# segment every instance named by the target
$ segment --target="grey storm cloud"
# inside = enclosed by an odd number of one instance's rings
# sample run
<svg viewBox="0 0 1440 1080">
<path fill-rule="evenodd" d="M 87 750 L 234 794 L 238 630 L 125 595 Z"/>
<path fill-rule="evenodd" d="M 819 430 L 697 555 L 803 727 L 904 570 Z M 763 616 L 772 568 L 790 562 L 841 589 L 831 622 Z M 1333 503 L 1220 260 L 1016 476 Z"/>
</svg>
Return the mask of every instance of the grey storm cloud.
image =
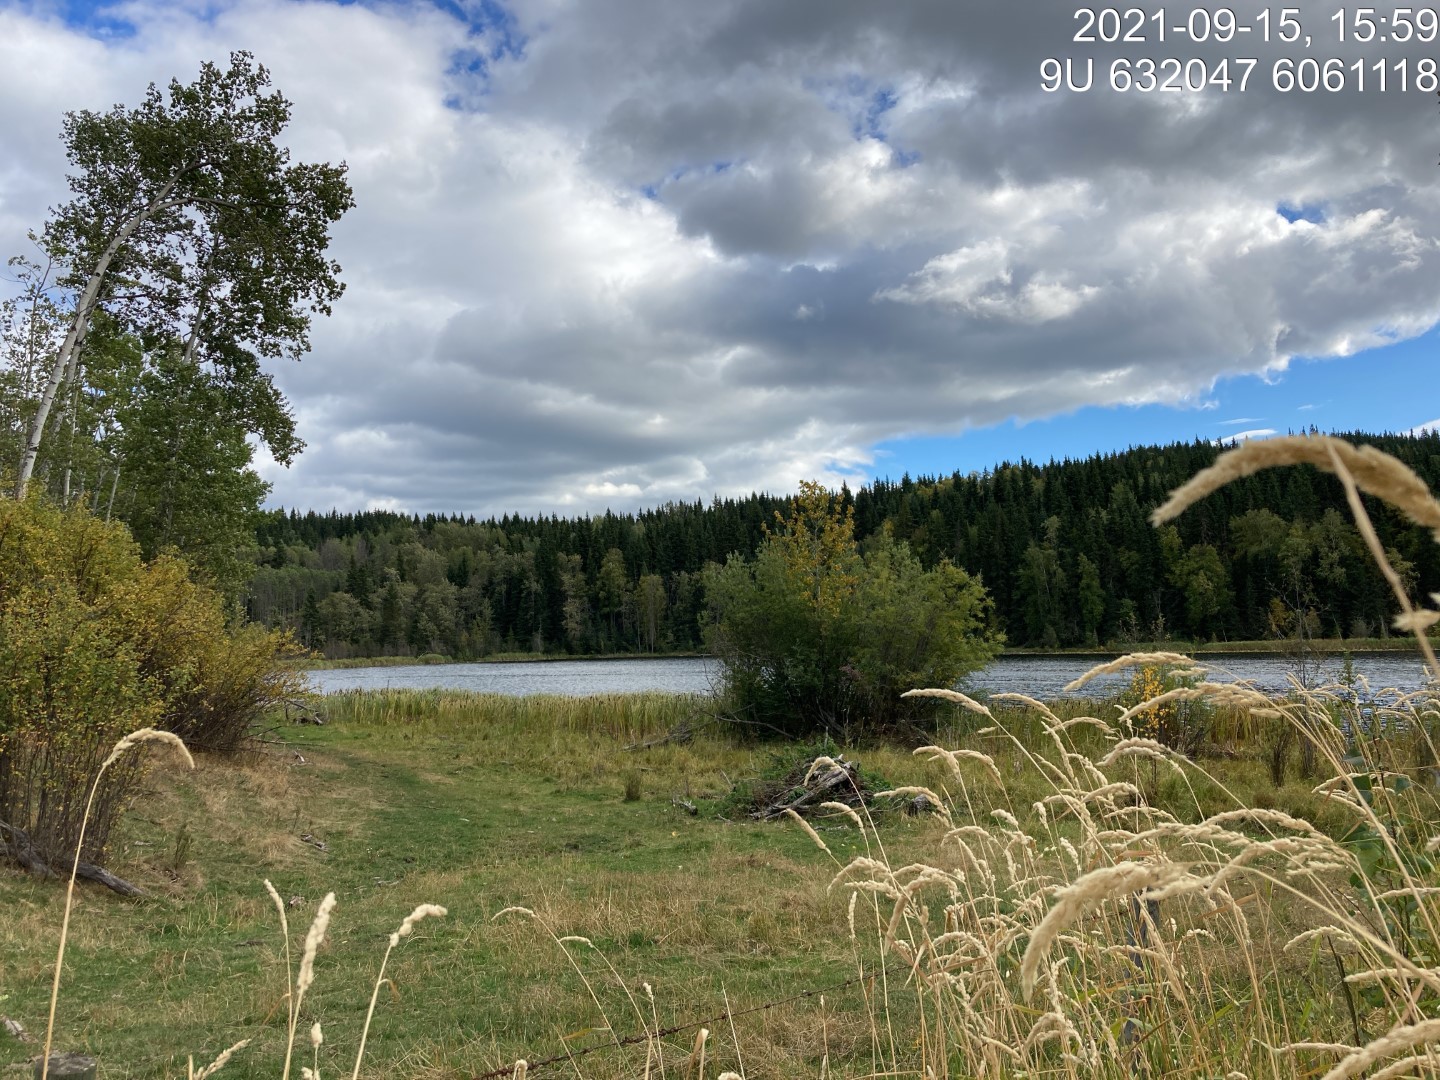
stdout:
<svg viewBox="0 0 1440 1080">
<path fill-rule="evenodd" d="M 1075 44 L 1074 6 L 1045 0 L 920 0 L 897 6 L 850 0 L 720 0 L 702 5 L 656 0 L 516 3 L 503 27 L 413 5 L 228 0 L 202 19 L 184 5 L 134 0 L 106 10 L 134 31 L 114 41 L 68 26 L 44 8 L 0 3 L 0 238 L 14 251 L 64 193 L 57 133 L 62 110 L 136 100 L 143 86 L 239 48 L 254 49 L 294 103 L 296 156 L 349 161 L 358 202 L 334 241 L 350 288 L 303 363 L 276 370 L 310 447 L 289 471 L 266 465 L 278 504 L 472 512 L 582 512 L 864 476 L 876 442 L 1100 405 L 1195 402 L 1220 378 L 1283 368 L 1293 357 L 1334 357 L 1428 329 L 1440 315 L 1440 195 L 1435 188 L 1434 93 L 1277 93 L 1269 66 L 1281 56 L 1419 62 L 1425 45 L 1338 45 L 1332 23 L 1306 13 L 1312 48 L 1274 43 Z M 1257 58 L 1246 92 L 1119 94 L 1103 85 L 1115 57 Z M 1095 60 L 1098 86 L 1086 93 L 1043 93 L 1039 65 L 1048 57 Z"/>
</svg>

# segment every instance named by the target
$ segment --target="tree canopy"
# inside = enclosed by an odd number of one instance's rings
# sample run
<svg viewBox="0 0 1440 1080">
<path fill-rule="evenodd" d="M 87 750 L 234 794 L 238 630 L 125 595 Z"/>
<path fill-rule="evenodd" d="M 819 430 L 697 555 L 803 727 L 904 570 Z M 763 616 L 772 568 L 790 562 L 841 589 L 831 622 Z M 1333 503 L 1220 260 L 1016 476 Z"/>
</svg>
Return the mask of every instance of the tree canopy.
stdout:
<svg viewBox="0 0 1440 1080">
<path fill-rule="evenodd" d="M 268 488 L 251 467 L 254 439 L 285 464 L 302 448 L 288 404 L 261 363 L 271 357 L 300 357 L 309 347 L 310 317 L 328 312 L 343 290 L 338 265 L 326 255 L 331 228 L 354 202 L 343 165 L 293 163 L 281 139 L 292 108 L 249 53 L 236 52 L 225 69 L 206 63 L 193 83 L 149 88 L 139 106 L 67 113 L 62 134 L 71 165 L 69 201 L 53 210 L 42 231 L 32 236 L 39 255 L 12 258 L 22 292 L 0 309 L 0 448 L 14 473 L 15 494 L 23 495 L 37 472 L 49 493 L 68 505 L 84 498 L 95 512 L 125 520 L 148 557 L 172 547 L 184 552 L 197 574 L 236 597 L 246 581 L 257 513 Z"/>
<path fill-rule="evenodd" d="M 854 535 L 863 550 L 884 530 L 927 569 L 946 559 L 983 582 L 994 603 L 995 620 L 1012 645 L 1117 645 L 1177 636 L 1203 640 L 1257 639 L 1306 632 L 1338 637 L 1385 635 L 1394 600 L 1353 526 L 1338 481 L 1303 466 L 1236 480 L 1164 530 L 1151 528 L 1146 517 L 1169 491 L 1215 460 L 1221 448 L 1204 440 L 1047 463 L 1008 462 L 978 473 L 878 481 L 840 497 L 854 508 Z M 572 519 L 510 515 L 481 521 L 462 515 L 269 511 L 256 532 L 260 562 L 248 589 L 251 615 L 269 625 L 294 627 L 332 656 L 431 651 L 466 657 L 514 650 L 580 653 L 700 650 L 706 564 L 753 557 L 776 518 L 794 512 L 791 498 L 759 494 Z M 1376 529 L 1415 596 L 1440 591 L 1440 552 L 1424 531 L 1379 503 L 1370 507 Z M 1350 436 L 1397 456 L 1440 490 L 1440 436 Z M 356 601 L 344 619 L 327 624 L 305 615 L 312 590 L 317 607 L 337 591 Z"/>
</svg>

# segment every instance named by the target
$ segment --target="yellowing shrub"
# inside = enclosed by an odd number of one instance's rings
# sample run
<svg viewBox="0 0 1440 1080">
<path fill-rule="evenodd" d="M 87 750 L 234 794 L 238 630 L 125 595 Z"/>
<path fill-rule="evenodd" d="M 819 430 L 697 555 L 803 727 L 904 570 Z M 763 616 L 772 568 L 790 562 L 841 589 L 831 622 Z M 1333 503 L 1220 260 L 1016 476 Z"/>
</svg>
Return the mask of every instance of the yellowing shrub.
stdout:
<svg viewBox="0 0 1440 1080">
<path fill-rule="evenodd" d="M 259 713 L 279 699 L 299 692 L 299 675 L 277 670 L 276 658 L 292 647 L 285 636 L 250 628 L 230 630 L 220 596 L 188 579 L 184 562 L 167 557 L 146 564 L 123 525 L 102 522 L 82 510 L 62 511 L 35 500 L 0 500 L 0 824 L 0 844 L 28 865 L 64 863 L 73 853 L 88 783 L 113 743 L 125 733 L 147 725 L 172 730 L 197 748 L 233 749 Z M 98 793 L 82 856 L 98 862 L 125 798 L 138 778 L 138 765 L 110 769 Z"/>
</svg>

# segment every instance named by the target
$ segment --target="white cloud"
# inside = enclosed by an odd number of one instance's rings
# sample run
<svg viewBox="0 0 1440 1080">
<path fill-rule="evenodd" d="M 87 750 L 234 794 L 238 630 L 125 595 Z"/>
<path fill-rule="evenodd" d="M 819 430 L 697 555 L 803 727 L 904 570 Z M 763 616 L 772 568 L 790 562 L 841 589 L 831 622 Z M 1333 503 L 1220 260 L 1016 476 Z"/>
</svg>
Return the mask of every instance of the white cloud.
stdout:
<svg viewBox="0 0 1440 1080">
<path fill-rule="evenodd" d="M 132 36 L 103 40 L 35 7 L 0 0 L 0 253 L 14 252 L 64 194 L 59 122 L 63 110 L 137 100 L 146 81 L 192 76 L 200 61 L 251 47 L 295 104 L 290 141 L 298 159 L 348 160 L 358 202 L 334 240 L 349 288 L 303 363 L 276 369 L 310 446 L 290 471 L 266 465 L 278 502 L 306 507 L 389 505 L 424 511 L 591 510 L 793 487 L 798 478 L 862 480 L 880 439 L 1053 415 L 1089 404 L 1201 402 L 1219 378 L 1282 370 L 1293 356 L 1338 356 L 1421 332 L 1437 320 L 1440 219 L 1425 115 L 1374 95 L 1279 96 L 1262 89 L 1184 109 L 1132 95 L 1040 93 L 1034 52 L 1073 12 L 1057 1 L 992 6 L 921 0 L 906 11 L 817 0 L 720 0 L 700 7 L 648 0 L 516 6 L 524 50 L 494 51 L 500 36 L 423 5 L 226 0 L 209 8 L 142 0 L 111 9 L 134 25 Z M 1326 205 L 1324 221 L 1286 223 L 1281 205 Z"/>
<path fill-rule="evenodd" d="M 874 299 L 916 305 L 931 304 L 949 306 L 976 317 L 1024 323 L 1041 323 L 1070 316 L 1100 290 L 1092 286 L 1070 286 L 1041 271 L 1016 288 L 1010 257 L 1010 246 L 1004 240 L 992 239 L 933 258 L 899 286 L 877 291 Z"/>
<path fill-rule="evenodd" d="M 1405 433 L 1412 436 L 1417 436 L 1434 433 L 1440 433 L 1440 418 L 1418 425 Z"/>
<path fill-rule="evenodd" d="M 1244 431 L 1224 436 L 1214 441 L 1222 443 L 1237 443 L 1251 440 L 1267 438 L 1278 434 L 1277 429 L 1267 428 L 1258 428 Z"/>
</svg>

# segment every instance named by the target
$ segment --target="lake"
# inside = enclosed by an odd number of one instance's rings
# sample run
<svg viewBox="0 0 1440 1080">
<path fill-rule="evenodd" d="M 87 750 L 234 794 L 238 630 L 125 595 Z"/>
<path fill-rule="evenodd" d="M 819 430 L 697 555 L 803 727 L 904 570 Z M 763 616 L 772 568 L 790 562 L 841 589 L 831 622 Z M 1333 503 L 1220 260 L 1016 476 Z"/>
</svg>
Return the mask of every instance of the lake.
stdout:
<svg viewBox="0 0 1440 1080">
<path fill-rule="evenodd" d="M 708 694 L 719 684 L 719 663 L 707 658 L 655 659 L 626 659 L 440 664 L 308 671 L 311 685 L 324 694 L 348 690 L 397 688 L 446 689 L 513 695 L 548 694 L 575 695 L 653 691 Z M 968 679 L 968 688 L 993 692 L 1021 692 L 1041 698 L 1062 697 L 1064 685 L 1107 657 L 1066 655 L 1005 657 Z M 1253 679 L 1262 690 L 1281 692 L 1288 687 L 1287 674 L 1293 666 L 1284 657 L 1252 654 L 1212 654 L 1201 659 L 1216 680 Z M 1423 685 L 1423 665 L 1417 653 L 1368 653 L 1354 655 L 1355 668 L 1376 691 L 1387 686 L 1412 691 Z M 1104 696 L 1119 690 L 1129 677 L 1123 674 L 1098 678 L 1085 689 L 1086 696 Z M 1335 679 L 1343 662 L 1339 655 L 1321 659 L 1317 683 Z"/>
</svg>

